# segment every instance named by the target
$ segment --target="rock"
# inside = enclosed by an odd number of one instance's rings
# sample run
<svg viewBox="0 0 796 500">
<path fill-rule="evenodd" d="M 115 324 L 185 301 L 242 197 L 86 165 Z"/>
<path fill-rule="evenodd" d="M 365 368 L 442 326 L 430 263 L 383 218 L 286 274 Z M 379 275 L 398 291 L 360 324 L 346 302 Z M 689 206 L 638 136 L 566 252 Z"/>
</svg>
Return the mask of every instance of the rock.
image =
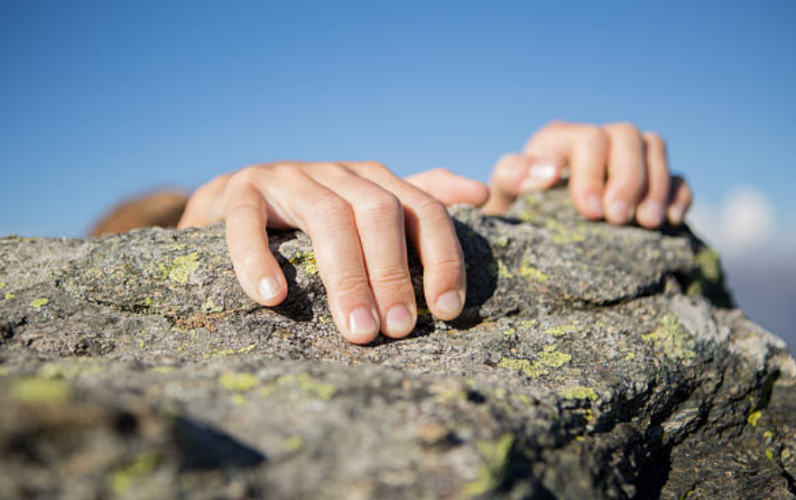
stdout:
<svg viewBox="0 0 796 500">
<path fill-rule="evenodd" d="M 297 232 L 274 233 L 271 244 L 291 284 L 289 300 L 275 309 L 260 308 L 241 292 L 228 259 L 221 227 L 187 231 L 151 229 L 91 241 L 5 237 L 0 247 L 0 498 L 477 498 L 793 498 L 796 469 L 796 366 L 782 341 L 745 319 L 724 290 L 718 257 L 685 229 L 646 230 L 584 221 L 573 209 L 564 190 L 528 197 L 504 218 L 490 218 L 467 206 L 452 209 L 468 263 L 468 293 L 465 314 L 450 324 L 433 319 L 418 294 L 421 314 L 415 334 L 399 342 L 382 338 L 366 348 L 349 344 L 334 329 L 308 237 Z M 411 257 L 416 289 L 423 289 L 415 257 Z"/>
</svg>

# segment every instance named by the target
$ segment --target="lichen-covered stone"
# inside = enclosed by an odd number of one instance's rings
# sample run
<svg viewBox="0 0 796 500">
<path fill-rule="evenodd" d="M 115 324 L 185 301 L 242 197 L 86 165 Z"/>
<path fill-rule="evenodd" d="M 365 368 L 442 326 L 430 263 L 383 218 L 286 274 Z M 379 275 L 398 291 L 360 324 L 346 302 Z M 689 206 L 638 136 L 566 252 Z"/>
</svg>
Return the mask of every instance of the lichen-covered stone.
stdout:
<svg viewBox="0 0 796 500">
<path fill-rule="evenodd" d="M 428 315 L 416 257 L 410 257 L 421 316 L 415 333 L 400 341 L 380 339 L 367 348 L 346 343 L 334 329 L 309 239 L 299 232 L 273 233 L 270 243 L 291 284 L 287 302 L 274 309 L 259 307 L 241 292 L 227 255 L 221 227 L 184 231 L 151 229 L 91 241 L 6 237 L 0 243 L 0 409 L 0 498 L 538 498 L 792 498 L 796 471 L 796 366 L 782 341 L 748 321 L 728 300 L 717 257 L 685 229 L 646 230 L 585 221 L 574 210 L 564 190 L 527 197 L 504 218 L 489 218 L 466 206 L 452 209 L 468 263 L 468 297 L 462 318 L 446 324 Z"/>
</svg>

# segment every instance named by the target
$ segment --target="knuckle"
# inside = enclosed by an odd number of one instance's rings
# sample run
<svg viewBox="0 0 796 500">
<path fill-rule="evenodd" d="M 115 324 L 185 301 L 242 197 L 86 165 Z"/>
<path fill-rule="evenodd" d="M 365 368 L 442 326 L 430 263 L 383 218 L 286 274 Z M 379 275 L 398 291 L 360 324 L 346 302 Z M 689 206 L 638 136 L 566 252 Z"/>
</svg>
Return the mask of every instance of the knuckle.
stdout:
<svg viewBox="0 0 796 500">
<path fill-rule="evenodd" d="M 448 276 L 458 276 L 462 271 L 464 267 L 464 259 L 461 250 L 452 254 L 438 257 L 429 264 L 434 267 L 434 268 L 437 273 Z"/>
<path fill-rule="evenodd" d="M 388 169 L 385 164 L 384 164 L 380 162 L 371 160 L 367 160 L 360 163 L 366 168 L 376 170 L 387 171 Z"/>
<path fill-rule="evenodd" d="M 259 178 L 264 167 L 261 165 L 251 165 L 243 168 L 234 174 L 230 179 L 228 185 L 255 184 Z"/>
<path fill-rule="evenodd" d="M 316 201 L 314 211 L 319 215 L 321 220 L 325 221 L 345 219 L 351 219 L 353 215 L 351 206 L 342 198 L 334 194 L 331 193 L 323 195 Z"/>
<path fill-rule="evenodd" d="M 604 128 L 594 125 L 583 125 L 580 132 L 581 140 L 585 146 L 591 149 L 599 149 L 601 150 L 607 148 L 609 141 L 609 136 L 607 132 Z"/>
<path fill-rule="evenodd" d="M 363 274 L 350 272 L 338 272 L 327 276 L 326 282 L 328 287 L 335 295 L 342 296 L 349 296 L 369 293 L 369 285 L 367 277 Z"/>
<path fill-rule="evenodd" d="M 360 208 L 368 212 L 373 215 L 384 217 L 394 217 L 402 213 L 402 206 L 400 200 L 392 193 L 385 191 L 380 191 L 367 196 L 358 204 Z"/>
<path fill-rule="evenodd" d="M 370 279 L 373 284 L 377 286 L 383 286 L 391 289 L 395 289 L 399 287 L 404 287 L 408 286 L 410 279 L 408 268 L 406 265 L 391 265 L 377 268 L 370 273 Z"/>
<path fill-rule="evenodd" d="M 630 137 L 641 138 L 641 133 L 637 126 L 630 122 L 619 122 L 611 125 L 611 127 L 619 134 L 625 135 Z"/>
<path fill-rule="evenodd" d="M 347 167 L 340 163 L 334 162 L 323 162 L 314 165 L 315 167 L 324 171 L 324 173 L 328 173 L 336 176 L 340 176 L 350 174 L 350 171 Z"/>
<path fill-rule="evenodd" d="M 431 197 L 424 196 L 420 202 L 417 205 L 415 210 L 419 218 L 427 220 L 432 223 L 439 222 L 449 222 L 450 217 L 443 203 L 436 199 Z"/>
</svg>

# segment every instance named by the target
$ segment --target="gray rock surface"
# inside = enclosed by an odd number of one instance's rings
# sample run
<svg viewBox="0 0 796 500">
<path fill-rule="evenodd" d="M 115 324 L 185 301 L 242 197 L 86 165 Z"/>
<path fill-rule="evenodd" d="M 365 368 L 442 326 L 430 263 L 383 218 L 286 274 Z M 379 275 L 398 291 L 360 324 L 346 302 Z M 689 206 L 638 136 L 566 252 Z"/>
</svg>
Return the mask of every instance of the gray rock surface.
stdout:
<svg viewBox="0 0 796 500">
<path fill-rule="evenodd" d="M 733 308 L 723 286 L 719 258 L 684 229 L 656 231 L 588 222 L 578 216 L 563 190 L 524 199 L 506 218 L 487 218 L 467 206 L 452 209 L 467 258 L 469 288 L 465 313 L 453 323 L 437 322 L 419 302 L 421 316 L 415 333 L 401 341 L 381 339 L 366 348 L 346 343 L 335 330 L 307 236 L 292 232 L 274 235 L 271 243 L 292 285 L 287 303 L 275 309 L 262 308 L 243 295 L 232 272 L 220 227 L 185 231 L 152 229 L 90 241 L 7 237 L 0 240 L 0 498 L 539 498 L 773 498 L 793 498 L 796 451 L 796 365 L 781 340 L 758 327 Z M 417 291 L 423 283 L 415 271 Z"/>
</svg>

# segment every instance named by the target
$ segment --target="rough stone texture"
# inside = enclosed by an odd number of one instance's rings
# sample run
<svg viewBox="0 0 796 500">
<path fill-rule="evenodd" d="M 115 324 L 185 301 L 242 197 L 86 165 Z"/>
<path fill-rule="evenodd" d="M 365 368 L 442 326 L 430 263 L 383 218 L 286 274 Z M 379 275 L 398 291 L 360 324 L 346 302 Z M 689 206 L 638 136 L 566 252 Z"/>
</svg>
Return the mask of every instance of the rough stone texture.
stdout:
<svg viewBox="0 0 796 500">
<path fill-rule="evenodd" d="M 472 498 L 793 498 L 796 469 L 796 365 L 781 340 L 757 327 L 730 305 L 716 255 L 685 230 L 654 231 L 587 222 L 577 215 L 563 190 L 524 199 L 506 218 L 485 218 L 472 208 L 452 209 L 467 258 L 469 288 L 465 313 L 454 323 L 435 321 L 420 302 L 421 317 L 415 334 L 399 342 L 382 339 L 364 348 L 346 343 L 334 329 L 307 237 L 293 232 L 275 235 L 271 241 L 291 284 L 289 301 L 274 311 L 257 306 L 242 293 L 233 274 L 220 227 L 183 231 L 152 229 L 90 241 L 5 237 L 0 247 L 0 498 Z M 423 280 L 414 272 L 418 292 Z"/>
</svg>

